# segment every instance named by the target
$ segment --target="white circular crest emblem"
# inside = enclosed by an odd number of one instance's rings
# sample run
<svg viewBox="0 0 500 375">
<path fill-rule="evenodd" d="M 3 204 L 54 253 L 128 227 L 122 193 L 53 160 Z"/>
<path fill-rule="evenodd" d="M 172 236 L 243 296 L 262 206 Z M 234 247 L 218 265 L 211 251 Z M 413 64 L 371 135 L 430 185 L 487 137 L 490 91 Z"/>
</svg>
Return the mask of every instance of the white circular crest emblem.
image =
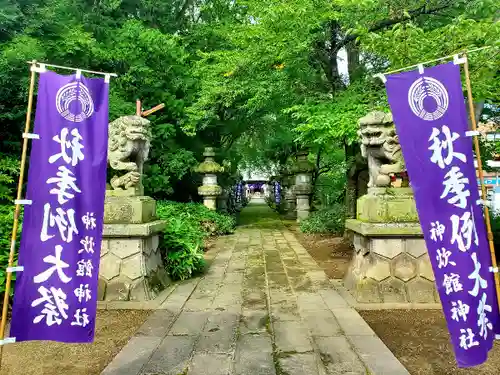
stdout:
<svg viewBox="0 0 500 375">
<path fill-rule="evenodd" d="M 425 76 L 417 79 L 411 86 L 408 93 L 408 101 L 411 109 L 415 115 L 427 121 L 432 121 L 441 118 L 445 113 L 448 108 L 449 102 L 449 97 L 446 89 L 442 83 L 434 78 Z M 428 103 L 427 106 L 429 106 L 429 98 L 432 98 L 433 103 L 432 108 L 424 108 L 424 99 Z"/>
<path fill-rule="evenodd" d="M 94 104 L 88 88 L 81 82 L 73 82 L 65 85 L 59 89 L 56 95 L 56 107 L 58 112 L 66 119 L 73 122 L 81 122 L 92 115 L 94 111 Z M 73 102 L 78 101 L 78 104 Z"/>
</svg>

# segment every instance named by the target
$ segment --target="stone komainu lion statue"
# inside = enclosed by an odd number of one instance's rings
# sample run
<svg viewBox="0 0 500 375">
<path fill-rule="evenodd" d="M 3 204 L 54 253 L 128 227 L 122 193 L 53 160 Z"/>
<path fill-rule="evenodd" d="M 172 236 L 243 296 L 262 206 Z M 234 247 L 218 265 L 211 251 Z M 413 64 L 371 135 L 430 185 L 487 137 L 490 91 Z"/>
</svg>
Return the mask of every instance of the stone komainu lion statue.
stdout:
<svg viewBox="0 0 500 375">
<path fill-rule="evenodd" d="M 151 138 L 150 122 L 142 117 L 134 115 L 135 116 L 123 116 L 113 121 L 109 125 L 108 161 L 111 168 L 117 171 L 126 171 L 128 172 L 120 176 L 115 176 L 111 179 L 110 183 L 113 189 L 128 189 L 137 186 L 140 182 L 144 163 L 147 159 L 149 153 Z"/>
<path fill-rule="evenodd" d="M 405 167 L 400 144 L 395 129 L 393 121 L 392 114 L 378 111 L 374 111 L 359 120 L 360 129 L 358 133 L 361 138 L 361 148 L 362 156 L 367 159 L 368 163 L 369 177 L 368 187 L 381 187 L 390 186 L 391 181 L 390 174 L 400 173 L 405 171 Z"/>
</svg>

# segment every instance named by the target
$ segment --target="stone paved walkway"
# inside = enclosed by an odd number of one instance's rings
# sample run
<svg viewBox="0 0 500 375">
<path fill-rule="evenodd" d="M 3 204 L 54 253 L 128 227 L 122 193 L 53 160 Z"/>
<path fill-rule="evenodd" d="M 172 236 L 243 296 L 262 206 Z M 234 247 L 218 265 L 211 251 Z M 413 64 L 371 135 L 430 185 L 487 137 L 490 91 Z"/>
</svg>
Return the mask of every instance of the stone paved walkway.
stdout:
<svg viewBox="0 0 500 375">
<path fill-rule="evenodd" d="M 335 290 L 325 274 L 291 232 L 284 227 L 276 214 L 263 204 L 251 204 L 241 213 L 241 224 L 234 235 L 220 238 L 216 247 L 216 254 L 206 276 L 176 285 L 166 299 L 102 373 L 102 375 L 186 375 L 264 375 L 409 374 L 374 333 L 355 310 L 351 308 Z"/>
</svg>

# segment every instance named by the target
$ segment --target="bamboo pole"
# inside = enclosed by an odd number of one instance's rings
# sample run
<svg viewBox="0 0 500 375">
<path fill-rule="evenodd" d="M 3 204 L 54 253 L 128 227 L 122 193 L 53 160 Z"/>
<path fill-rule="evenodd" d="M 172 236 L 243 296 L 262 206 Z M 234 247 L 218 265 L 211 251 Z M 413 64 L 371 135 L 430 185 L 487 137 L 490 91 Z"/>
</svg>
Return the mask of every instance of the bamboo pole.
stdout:
<svg viewBox="0 0 500 375">
<path fill-rule="evenodd" d="M 142 117 L 146 117 L 159 110 L 165 107 L 165 104 L 163 103 L 160 104 L 148 110 L 142 112 Z"/>
<path fill-rule="evenodd" d="M 137 116 L 141 116 L 142 111 L 141 102 L 138 98 L 136 101 L 136 114 Z"/>
<path fill-rule="evenodd" d="M 5 339 L 5 332 L 7 321 L 7 316 L 12 277 L 12 272 L 7 272 L 5 292 L 3 304 L 1 321 L 0 326 L 0 340 Z M 9 257 L 8 264 L 8 268 L 13 266 L 20 212 L 21 204 L 16 204 L 14 216 Z M 18 183 L 16 200 L 22 200 L 22 194 L 28 145 L 29 138 L 25 137 L 23 139 L 21 162 L 19 179 Z M 33 102 L 33 97 L 36 74 L 35 70 L 31 70 L 29 90 L 28 103 L 24 133 L 29 133 L 31 121 L 31 117 Z M 3 349 L 4 345 L 0 345 L 0 370 L 2 365 Z M 36 61 L 31 61 L 31 68 L 36 67 Z"/>
<path fill-rule="evenodd" d="M 477 126 L 473 101 L 467 53 L 463 54 L 465 58 L 464 67 L 469 109 L 469 114 L 473 131 L 477 131 Z M 482 198 L 483 202 L 486 202 L 487 196 L 483 177 L 484 177 L 481 158 L 478 135 L 473 136 L 475 154 L 476 154 L 478 170 L 481 188 Z M 498 267 L 494 245 L 488 206 L 484 205 L 485 218 L 491 259 L 494 270 Z M 500 277 L 498 272 L 495 272 L 494 275 L 496 292 L 499 311 L 500 311 Z"/>
</svg>

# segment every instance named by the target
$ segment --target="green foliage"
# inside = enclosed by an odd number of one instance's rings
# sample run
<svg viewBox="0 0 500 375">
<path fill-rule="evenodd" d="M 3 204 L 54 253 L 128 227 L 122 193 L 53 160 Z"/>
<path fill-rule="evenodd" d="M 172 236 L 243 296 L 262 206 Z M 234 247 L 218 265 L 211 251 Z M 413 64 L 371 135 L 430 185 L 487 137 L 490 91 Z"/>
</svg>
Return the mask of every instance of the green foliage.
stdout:
<svg viewBox="0 0 500 375">
<path fill-rule="evenodd" d="M 300 223 L 300 228 L 303 233 L 330 233 L 339 235 L 343 234 L 345 222 L 345 207 L 341 204 L 333 204 L 335 205 L 312 212 L 308 218 Z"/>
<path fill-rule="evenodd" d="M 494 212 L 490 211 L 490 220 L 492 233 L 495 246 L 495 250 L 497 259 L 497 264 L 500 264 L 500 213 L 498 212 Z"/>
<path fill-rule="evenodd" d="M 18 159 L 11 157 L 3 155 L 0 159 L 0 204 L 3 200 L 6 203 L 13 200 L 14 195 L 14 191 L 19 173 L 19 163 Z"/>
<path fill-rule="evenodd" d="M 0 310 L 2 305 L 5 292 L 5 285 L 7 276 L 6 271 L 8 264 L 11 243 L 12 227 L 13 223 L 15 206 L 11 205 L 0 205 Z M 20 235 L 22 230 L 22 213 L 21 211 L 19 226 L 18 225 L 17 244 L 19 244 Z M 15 279 L 16 273 L 12 274 L 13 282 L 11 285 L 10 296 L 13 296 L 15 285 Z M 17 257 L 18 245 L 16 248 L 14 259 L 14 265 L 17 265 Z"/>
<path fill-rule="evenodd" d="M 315 206 L 322 207 L 328 207 L 334 204 L 342 203 L 345 193 L 345 186 L 346 182 L 345 171 L 340 168 L 336 170 L 319 176 L 315 186 L 314 200 Z"/>
<path fill-rule="evenodd" d="M 191 203 L 180 203 L 167 201 L 157 202 L 157 214 L 160 219 L 167 221 L 167 226 L 163 234 L 161 246 L 166 253 L 165 260 L 165 266 L 167 271 L 173 279 L 183 280 L 191 277 L 203 271 L 205 264 L 203 253 L 204 239 L 209 236 L 229 234 L 234 232 L 235 222 L 231 216 L 218 213 L 207 208 L 201 204 Z"/>
</svg>

